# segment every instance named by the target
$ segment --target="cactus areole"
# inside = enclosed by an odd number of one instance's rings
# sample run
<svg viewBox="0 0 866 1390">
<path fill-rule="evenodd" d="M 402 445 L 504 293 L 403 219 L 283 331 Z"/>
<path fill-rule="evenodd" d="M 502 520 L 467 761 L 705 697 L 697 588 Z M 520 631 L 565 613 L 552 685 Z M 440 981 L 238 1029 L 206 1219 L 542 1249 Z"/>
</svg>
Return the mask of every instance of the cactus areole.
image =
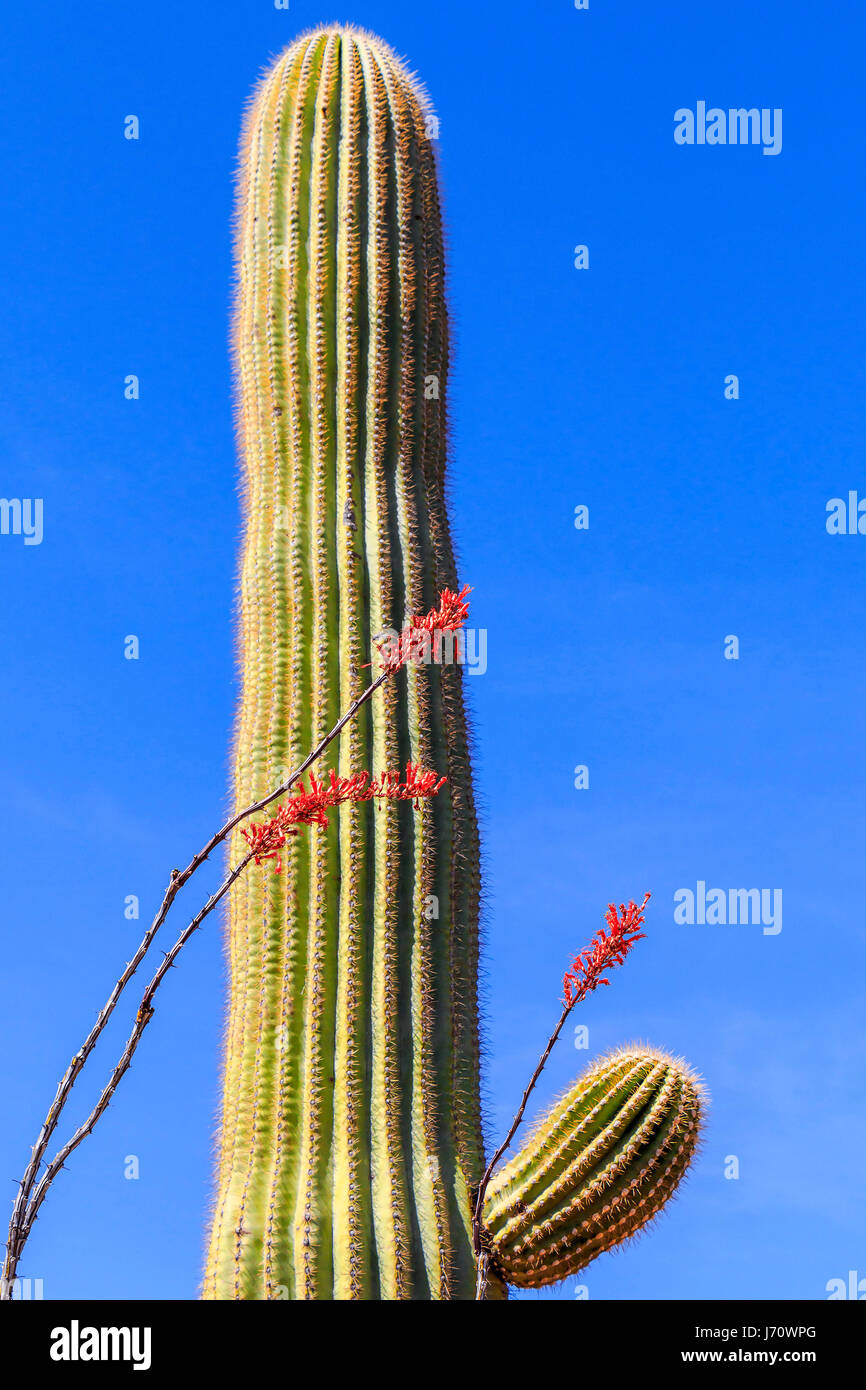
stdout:
<svg viewBox="0 0 866 1390">
<path fill-rule="evenodd" d="M 212 1299 L 473 1299 L 477 1280 L 471 1215 L 484 1168 L 479 1096 L 478 959 L 479 852 L 460 664 L 407 665 L 345 729 L 329 763 L 339 775 L 416 764 L 447 776 L 447 787 L 419 812 L 398 800 L 341 804 L 324 827 L 288 841 L 280 874 L 257 868 L 231 889 L 227 937 L 230 978 L 216 1184 L 202 1295 Z M 458 586 L 444 497 L 448 347 L 442 230 L 430 103 L 401 61 L 381 40 L 350 27 L 334 26 L 302 36 L 281 55 L 256 90 L 244 129 L 237 213 L 237 291 L 234 338 L 245 526 L 240 574 L 239 651 L 242 687 L 233 754 L 233 804 L 242 809 L 279 785 L 366 686 L 377 637 Z M 506 1282 L 530 1286 L 559 1279 L 642 1224 L 664 1201 L 689 1159 L 698 1104 L 673 1062 L 629 1055 L 602 1069 L 558 1107 L 488 1192 L 489 1297 L 503 1297 Z M 230 844 L 232 863 L 248 848 L 237 829 Z"/>
</svg>

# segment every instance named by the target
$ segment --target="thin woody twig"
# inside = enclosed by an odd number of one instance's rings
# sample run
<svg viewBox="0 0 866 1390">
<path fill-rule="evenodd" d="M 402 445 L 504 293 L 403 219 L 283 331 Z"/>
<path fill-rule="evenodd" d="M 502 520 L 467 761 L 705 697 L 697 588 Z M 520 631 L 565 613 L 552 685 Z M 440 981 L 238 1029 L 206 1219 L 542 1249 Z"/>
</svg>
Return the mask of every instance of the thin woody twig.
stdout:
<svg viewBox="0 0 866 1390">
<path fill-rule="evenodd" d="M 48 1165 L 35 1187 L 17 1230 L 14 1248 L 11 1244 L 7 1254 L 8 1271 L 4 1269 L 3 1298 L 10 1297 L 18 1262 L 40 1208 L 51 1185 L 69 1157 L 92 1131 L 104 1112 L 129 1066 L 143 1034 L 154 1013 L 153 1000 L 156 991 L 184 945 L 218 904 L 235 881 L 255 857 L 251 850 L 235 867 L 179 936 L 164 958 L 144 991 L 132 1031 L 119 1060 L 89 1116 L 62 1147 Z"/>
<path fill-rule="evenodd" d="M 42 1178 L 38 1177 L 49 1144 L 74 1085 L 109 1021 L 124 989 L 140 965 L 167 916 L 178 893 L 215 850 L 242 821 L 256 814 L 291 789 L 385 681 L 401 667 L 390 663 L 353 702 L 332 728 L 290 776 L 273 791 L 230 817 L 225 823 L 193 857 L 184 870 L 174 869 L 157 912 L 132 958 L 119 977 L 84 1042 L 72 1059 L 60 1082 L 33 1149 L 14 1203 L 8 1232 L 6 1255 L 0 1280 L 0 1301 L 11 1299 L 17 1265 L 32 1224 L 29 1214 L 33 1200 L 39 1192 L 39 1206 L 47 1190 L 49 1172 L 52 1180 L 66 1155 L 62 1149 Z M 249 856 L 224 883 L 218 892 L 195 921 L 196 925 L 216 904 L 249 860 Z M 190 924 L 180 941 L 181 946 L 196 927 Z M 78 1145 L 90 1129 L 76 1132 Z M 92 1117 L 94 1125 L 108 1102 L 109 1095 L 99 1112 Z M 162 968 L 154 978 L 157 984 L 165 972 Z"/>
<path fill-rule="evenodd" d="M 356 699 L 289 778 L 264 797 L 232 815 L 182 871 L 174 868 L 160 906 L 132 959 L 126 965 L 83 1044 L 70 1063 L 59 1084 L 18 1189 L 10 1220 L 5 1258 L 0 1279 L 0 1300 L 11 1300 L 18 1262 L 38 1211 L 50 1185 L 69 1155 L 93 1129 L 128 1067 L 153 1011 L 151 1001 L 155 990 L 174 961 L 174 957 L 252 859 L 258 859 L 253 848 L 238 865 L 183 932 L 145 990 L 132 1033 L 120 1061 L 90 1116 L 49 1164 L 42 1178 L 38 1177 L 49 1144 L 74 1085 L 112 1015 L 121 994 L 143 960 L 179 892 L 212 853 L 242 821 L 258 813 L 293 787 L 384 682 L 410 662 L 429 659 L 415 652 L 412 639 L 418 629 L 429 637 L 438 630 L 453 631 L 463 626 L 468 610 L 468 585 L 457 594 L 443 588 L 438 607 L 409 619 L 396 645 L 387 656 L 378 641 L 373 640 L 383 658 L 381 672 Z"/>
</svg>

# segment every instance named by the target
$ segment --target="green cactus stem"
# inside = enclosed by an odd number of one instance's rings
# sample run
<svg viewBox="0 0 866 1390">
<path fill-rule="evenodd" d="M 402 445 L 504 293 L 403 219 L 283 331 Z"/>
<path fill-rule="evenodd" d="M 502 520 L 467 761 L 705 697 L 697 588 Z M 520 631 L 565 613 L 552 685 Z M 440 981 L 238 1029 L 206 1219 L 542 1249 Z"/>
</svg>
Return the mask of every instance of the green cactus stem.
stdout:
<svg viewBox="0 0 866 1390">
<path fill-rule="evenodd" d="M 242 689 L 234 749 L 233 798 L 239 808 L 278 785 L 367 684 L 374 636 L 435 604 L 440 588 L 458 586 L 444 500 L 448 340 L 442 232 L 429 102 L 387 45 L 352 28 L 334 27 L 308 34 L 287 48 L 258 87 L 245 126 L 238 202 L 235 349 L 245 512 L 238 627 Z M 439 1299 L 472 1297 L 471 1193 L 482 1172 L 477 1001 L 479 855 L 459 665 L 409 669 L 387 683 L 336 744 L 339 774 L 401 768 L 410 760 L 448 775 L 447 789 L 421 812 L 399 803 L 342 806 L 328 826 L 291 842 L 281 876 L 263 869 L 250 872 L 231 892 L 228 933 L 230 985 L 216 1191 L 203 1294 L 218 1299 Z M 245 850 L 237 832 L 231 846 L 233 863 Z"/>
<path fill-rule="evenodd" d="M 683 1063 L 649 1047 L 619 1049 L 591 1066 L 538 1125 L 522 1149 L 491 1181 L 484 1205 L 484 1232 L 493 1270 L 515 1287 L 539 1287 L 575 1274 L 598 1255 L 619 1245 L 657 1215 L 681 1180 L 695 1151 L 704 1101 L 703 1086 Z"/>
</svg>

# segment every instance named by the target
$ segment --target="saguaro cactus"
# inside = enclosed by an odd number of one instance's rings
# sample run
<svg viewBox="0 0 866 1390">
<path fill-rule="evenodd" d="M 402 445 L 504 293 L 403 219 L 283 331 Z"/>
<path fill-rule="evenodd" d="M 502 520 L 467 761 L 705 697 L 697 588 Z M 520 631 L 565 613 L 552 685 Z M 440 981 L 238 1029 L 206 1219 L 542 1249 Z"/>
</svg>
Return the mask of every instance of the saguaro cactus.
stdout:
<svg viewBox="0 0 866 1390">
<path fill-rule="evenodd" d="M 228 939 L 231 980 L 216 1194 L 204 1285 L 205 1297 L 252 1299 L 468 1299 L 476 1292 L 472 1212 L 484 1165 L 480 1121 L 477 995 L 479 860 L 459 665 L 407 666 L 340 738 L 338 772 L 401 767 L 409 760 L 448 775 L 447 790 L 416 817 L 406 803 L 344 804 L 327 826 L 286 846 L 283 873 L 250 872 L 231 889 Z M 442 234 L 429 103 L 387 45 L 352 28 L 334 27 L 307 34 L 286 50 L 261 82 L 248 115 L 243 143 L 237 230 L 238 286 L 235 338 L 246 526 L 240 581 L 241 700 L 234 752 L 234 805 L 244 807 L 276 787 L 360 692 L 377 633 L 432 605 L 440 589 L 458 586 L 444 502 L 448 344 Z M 501 1277 L 525 1284 L 559 1276 L 579 1160 L 571 1149 L 596 1135 L 579 1104 L 569 1105 L 537 1133 L 531 1158 L 489 1190 L 490 1297 L 502 1292 Z M 605 1152 L 613 1165 L 629 1154 L 628 1176 L 662 1141 L 628 1139 L 633 1093 L 617 1081 L 605 1112 L 626 1106 Z M 690 1139 L 661 1122 L 665 1145 L 687 1163 Z M 604 1218 L 595 1197 L 576 1208 L 597 1222 Z M 522 1221 L 525 1200 L 541 1218 L 534 1226 Z M 233 859 L 246 850 L 237 831 Z"/>
<path fill-rule="evenodd" d="M 329 728 L 362 686 L 375 635 L 431 602 L 456 576 L 443 496 L 448 339 L 441 223 L 427 99 L 383 43 L 350 29 L 332 28 L 302 37 L 279 58 L 260 86 L 246 121 L 238 208 L 236 350 L 247 525 L 241 572 L 240 642 L 243 688 L 234 755 L 234 795 L 239 806 L 265 793 Z M 481 1166 L 477 997 L 478 850 L 459 666 L 406 671 L 341 739 L 339 771 L 402 766 L 408 758 L 447 774 L 449 793 L 415 819 L 406 805 L 343 807 L 329 829 L 292 846 L 283 875 L 252 875 L 231 894 L 229 935 L 231 982 L 217 1196 L 204 1289 L 208 1296 L 251 1298 L 440 1298 L 472 1296 L 470 1193 Z"/>
</svg>

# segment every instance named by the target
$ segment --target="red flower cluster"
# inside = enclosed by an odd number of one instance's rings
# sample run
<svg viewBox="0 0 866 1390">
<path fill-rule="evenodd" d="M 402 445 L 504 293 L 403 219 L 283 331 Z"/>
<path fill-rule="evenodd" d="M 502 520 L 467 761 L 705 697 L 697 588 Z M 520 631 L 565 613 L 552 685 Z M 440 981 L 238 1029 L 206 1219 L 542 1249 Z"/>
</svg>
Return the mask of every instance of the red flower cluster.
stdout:
<svg viewBox="0 0 866 1390">
<path fill-rule="evenodd" d="M 613 903 L 609 904 L 605 917 L 609 930 L 609 935 L 603 928 L 596 934 L 589 946 L 575 957 L 570 970 L 565 974 L 563 982 L 565 1007 L 569 1009 L 582 1000 L 599 985 L 609 985 L 609 980 L 602 975 L 604 971 L 622 964 L 633 945 L 646 935 L 638 929 L 643 925 L 645 909 L 651 895 L 647 893 L 639 908 L 632 900 L 627 905 L 621 904 L 618 911 Z"/>
<path fill-rule="evenodd" d="M 408 662 L 415 660 L 423 660 L 430 650 L 433 637 L 437 633 L 456 631 L 462 628 L 468 615 L 470 586 L 464 585 L 459 594 L 446 588 L 441 591 L 439 606 L 422 615 L 413 615 L 397 640 L 389 643 L 391 650 L 383 651 L 384 643 L 376 645 L 382 659 L 382 668 L 396 671 Z"/>
<path fill-rule="evenodd" d="M 274 859 L 276 872 L 282 871 L 280 853 L 288 838 L 297 834 L 299 825 L 328 826 L 327 810 L 344 803 L 384 799 L 414 801 L 416 810 L 420 808 L 420 801 L 436 795 L 447 779 L 410 762 L 406 764 L 405 779 L 401 781 L 399 772 L 384 771 L 374 780 L 366 770 L 343 779 L 331 770 L 327 781 L 320 781 L 310 772 L 310 789 L 306 790 L 303 780 L 285 803 L 277 807 L 273 816 L 266 822 L 252 824 L 241 831 L 251 850 L 256 864 L 268 859 Z"/>
</svg>

